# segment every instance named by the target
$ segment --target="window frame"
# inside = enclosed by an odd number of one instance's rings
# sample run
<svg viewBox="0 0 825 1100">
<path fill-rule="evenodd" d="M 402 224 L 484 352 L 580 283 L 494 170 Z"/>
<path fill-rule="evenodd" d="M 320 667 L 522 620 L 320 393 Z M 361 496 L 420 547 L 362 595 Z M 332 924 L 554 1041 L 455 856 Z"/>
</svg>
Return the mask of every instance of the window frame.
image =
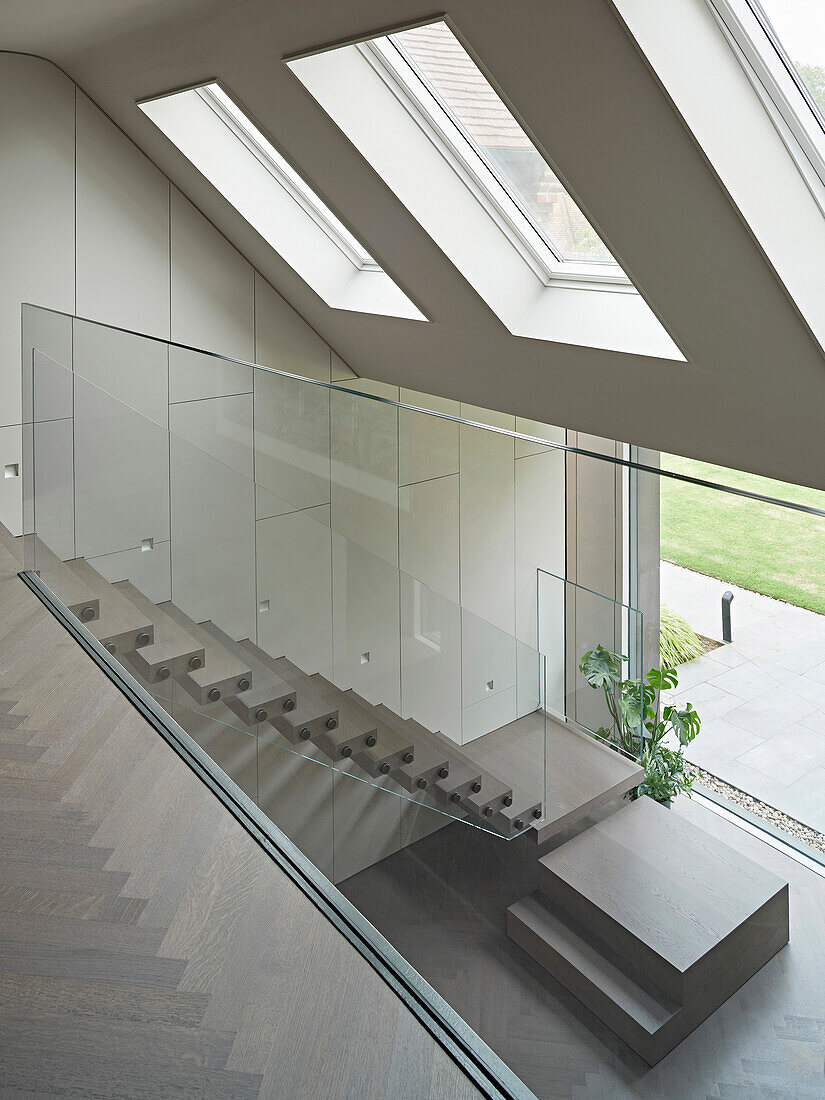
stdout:
<svg viewBox="0 0 825 1100">
<path fill-rule="evenodd" d="M 630 281 L 618 263 L 562 260 L 488 164 L 474 143 L 411 61 L 391 39 L 397 31 L 353 44 L 459 177 L 467 189 L 504 234 L 521 257 L 544 286 L 568 285 L 574 288 L 600 289 L 636 293 Z"/>
<path fill-rule="evenodd" d="M 821 211 L 825 214 L 825 120 L 792 61 L 788 55 L 758 0 L 706 0 L 707 5 L 740 62 L 806 182 Z"/>
<path fill-rule="evenodd" d="M 315 193 L 299 174 L 270 142 L 221 84 L 219 81 L 211 81 L 191 88 L 219 119 L 273 177 L 357 269 L 367 271 L 382 271 L 380 265 L 375 261 L 347 228 Z M 216 88 L 237 113 L 233 113 L 211 89 Z M 261 139 L 269 145 L 269 149 L 261 143 Z"/>
</svg>

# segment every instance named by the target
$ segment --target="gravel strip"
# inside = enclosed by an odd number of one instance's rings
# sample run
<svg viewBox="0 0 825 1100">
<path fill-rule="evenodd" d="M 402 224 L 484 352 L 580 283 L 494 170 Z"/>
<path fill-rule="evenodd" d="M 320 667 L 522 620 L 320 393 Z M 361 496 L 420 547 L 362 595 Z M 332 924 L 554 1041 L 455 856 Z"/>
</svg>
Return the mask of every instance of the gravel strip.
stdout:
<svg viewBox="0 0 825 1100">
<path fill-rule="evenodd" d="M 704 770 L 692 765 L 699 783 L 722 796 L 732 803 L 745 809 L 812 848 L 825 853 L 825 835 L 805 825 L 782 812 L 756 799 L 750 795 L 726 783 Z"/>
</svg>

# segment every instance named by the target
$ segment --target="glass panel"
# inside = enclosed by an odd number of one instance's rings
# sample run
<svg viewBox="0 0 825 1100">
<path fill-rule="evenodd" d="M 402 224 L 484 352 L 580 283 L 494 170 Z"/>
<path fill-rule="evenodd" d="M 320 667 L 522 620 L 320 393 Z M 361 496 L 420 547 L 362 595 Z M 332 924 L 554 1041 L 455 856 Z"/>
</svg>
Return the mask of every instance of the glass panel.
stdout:
<svg viewBox="0 0 825 1100">
<path fill-rule="evenodd" d="M 415 28 L 390 36 L 390 41 L 398 47 L 489 171 L 497 178 L 559 259 L 582 262 L 615 263 L 610 253 L 527 135 L 445 23 L 441 22 Z"/>
<path fill-rule="evenodd" d="M 68 368 L 35 349 L 33 354 L 34 566 L 47 584 L 231 778 L 299 844 L 304 840 L 319 865 L 355 872 L 397 849 L 403 822 L 410 836 L 455 818 L 510 840 L 540 817 L 544 800 L 543 733 L 539 653 L 515 635 L 447 597 L 458 594 L 458 497 L 439 494 L 444 485 L 457 490 L 458 474 L 425 483 L 437 493 L 398 485 L 398 409 L 360 395 L 262 371 L 246 393 L 221 392 L 244 384 L 240 366 L 204 354 L 195 366 L 157 341 L 74 320 L 73 358 Z M 334 811 L 331 847 L 321 845 Z"/>
<path fill-rule="evenodd" d="M 825 8 L 814 0 L 760 0 L 748 0 L 754 9 L 772 29 L 788 59 L 806 88 L 817 113 L 820 125 L 825 126 Z"/>
<path fill-rule="evenodd" d="M 640 611 L 551 573 L 539 569 L 538 580 L 539 647 L 545 662 L 545 695 L 548 714 L 598 736 L 629 757 L 638 760 L 642 757 L 642 732 L 639 705 L 641 680 L 645 672 L 644 637 L 644 615 Z"/>
<path fill-rule="evenodd" d="M 661 484 L 661 560 L 662 647 L 670 646 L 678 684 L 668 701 L 693 704 L 702 719 L 700 735 L 685 748 L 686 758 L 700 769 L 699 783 L 718 791 L 738 805 L 753 809 L 793 834 L 802 835 L 799 824 L 825 832 L 825 592 L 822 579 L 825 556 L 825 516 L 726 493 L 707 487 L 664 478 Z M 825 492 L 663 454 L 663 468 L 825 512 Z M 819 842 L 805 832 L 808 842 Z"/>
</svg>

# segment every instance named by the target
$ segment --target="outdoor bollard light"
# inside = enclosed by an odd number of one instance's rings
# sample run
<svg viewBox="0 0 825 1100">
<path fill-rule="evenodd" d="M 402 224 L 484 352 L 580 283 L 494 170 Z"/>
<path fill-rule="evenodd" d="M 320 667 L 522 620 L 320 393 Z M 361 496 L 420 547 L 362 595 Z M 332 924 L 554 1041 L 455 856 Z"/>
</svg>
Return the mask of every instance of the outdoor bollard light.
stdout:
<svg viewBox="0 0 825 1100">
<path fill-rule="evenodd" d="M 723 642 L 729 645 L 732 641 L 731 618 L 731 605 L 734 595 L 730 590 L 724 593 L 721 600 L 722 608 L 722 628 Z"/>
</svg>

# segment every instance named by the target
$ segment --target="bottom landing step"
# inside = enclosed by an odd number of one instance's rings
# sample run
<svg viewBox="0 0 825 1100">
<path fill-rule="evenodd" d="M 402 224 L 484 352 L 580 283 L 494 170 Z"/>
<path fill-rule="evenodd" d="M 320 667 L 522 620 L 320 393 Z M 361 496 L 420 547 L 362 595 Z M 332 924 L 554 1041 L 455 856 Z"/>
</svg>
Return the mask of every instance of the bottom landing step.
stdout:
<svg viewBox="0 0 825 1100">
<path fill-rule="evenodd" d="M 630 1046 L 653 1065 L 663 1055 L 653 1056 L 656 1037 L 661 1030 L 678 1016 L 682 1006 L 650 994 L 614 965 L 576 929 L 552 913 L 535 894 L 513 904 L 507 911 L 507 935 L 590 1009 Z"/>
<path fill-rule="evenodd" d="M 539 859 L 537 892 L 511 905 L 507 915 L 508 935 L 651 1065 L 659 1061 L 764 966 L 789 940 L 788 884 L 675 812 L 642 797 Z"/>
</svg>

